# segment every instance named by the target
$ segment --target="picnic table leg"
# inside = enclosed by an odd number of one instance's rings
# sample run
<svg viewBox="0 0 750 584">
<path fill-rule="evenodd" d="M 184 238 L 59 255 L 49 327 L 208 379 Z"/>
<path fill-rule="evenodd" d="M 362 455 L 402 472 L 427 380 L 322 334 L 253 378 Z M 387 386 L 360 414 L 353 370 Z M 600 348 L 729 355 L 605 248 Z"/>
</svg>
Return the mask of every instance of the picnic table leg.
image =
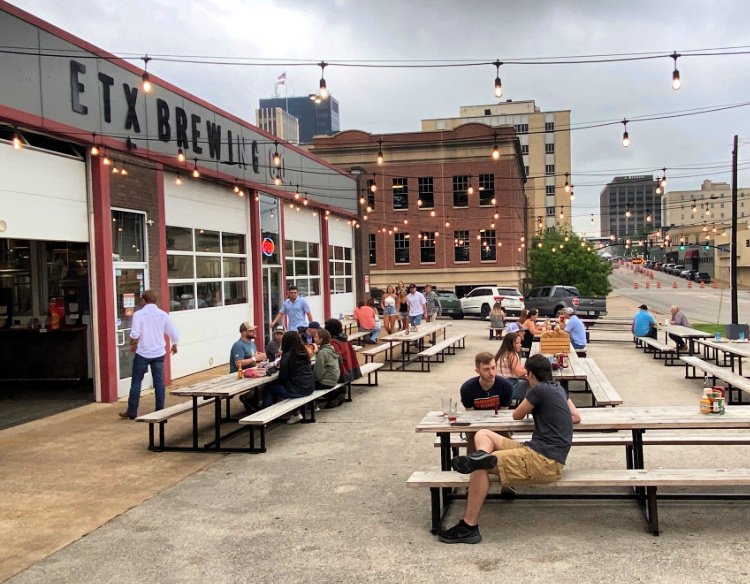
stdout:
<svg viewBox="0 0 750 584">
<path fill-rule="evenodd" d="M 216 450 L 220 449 L 221 435 L 221 399 L 217 398 L 215 400 L 215 437 L 214 442 Z"/>
<path fill-rule="evenodd" d="M 439 433 L 440 443 L 441 467 L 442 471 L 450 471 L 451 447 L 451 437 L 450 433 Z"/>
<path fill-rule="evenodd" d="M 192 414 L 192 431 L 193 429 L 192 441 L 193 449 L 198 450 L 198 396 L 192 396 L 193 405 Z"/>
<path fill-rule="evenodd" d="M 434 535 L 440 531 L 441 527 L 441 489 L 438 487 L 430 487 L 431 505 L 431 528 L 430 532 Z"/>
</svg>

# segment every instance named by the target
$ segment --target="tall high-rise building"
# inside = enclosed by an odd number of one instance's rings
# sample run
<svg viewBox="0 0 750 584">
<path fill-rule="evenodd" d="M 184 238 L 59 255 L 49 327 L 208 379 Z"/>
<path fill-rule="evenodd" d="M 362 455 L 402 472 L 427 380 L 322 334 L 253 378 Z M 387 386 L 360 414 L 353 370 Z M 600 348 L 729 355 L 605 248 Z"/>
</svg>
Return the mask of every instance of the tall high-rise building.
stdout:
<svg viewBox="0 0 750 584">
<path fill-rule="evenodd" d="M 296 145 L 299 145 L 299 122 L 296 117 L 290 114 L 281 108 L 268 108 L 256 109 L 256 124 L 262 129 L 274 135 L 283 140 Z"/>
<path fill-rule="evenodd" d="M 659 179 L 655 180 L 653 175 L 615 177 L 600 193 L 600 214 L 601 236 L 606 237 L 613 235 L 618 238 L 644 235 L 662 227 L 662 198 L 660 194 L 656 194 Z"/>
<path fill-rule="evenodd" d="M 311 144 L 315 135 L 332 135 L 339 132 L 339 102 L 331 96 L 324 100 L 315 100 L 305 97 L 284 97 L 259 99 L 259 109 L 272 108 L 280 108 L 297 118 L 299 122 L 299 140 L 301 144 Z"/>
<path fill-rule="evenodd" d="M 527 178 L 526 192 L 529 202 L 529 227 L 532 232 L 537 229 L 540 221 L 545 229 L 559 228 L 570 224 L 572 213 L 571 193 L 565 189 L 566 182 L 570 185 L 573 181 L 571 169 L 570 110 L 541 111 L 532 100 L 520 101 L 509 101 L 488 105 L 460 106 L 459 117 L 422 120 L 422 131 L 453 129 L 463 124 L 474 122 L 496 127 L 507 125 L 513 126 L 520 141 L 521 152 Z"/>
</svg>

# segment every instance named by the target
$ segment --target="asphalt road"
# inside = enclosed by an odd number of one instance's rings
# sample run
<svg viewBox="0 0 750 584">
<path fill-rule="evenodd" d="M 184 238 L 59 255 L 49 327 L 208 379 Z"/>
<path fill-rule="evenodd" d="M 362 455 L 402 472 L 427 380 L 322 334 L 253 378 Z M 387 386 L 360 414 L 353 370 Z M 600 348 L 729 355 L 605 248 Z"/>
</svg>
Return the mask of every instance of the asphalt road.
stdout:
<svg viewBox="0 0 750 584">
<path fill-rule="evenodd" d="M 614 293 L 633 300 L 636 304 L 645 303 L 656 313 L 667 314 L 672 304 L 678 305 L 691 322 L 721 323 L 725 324 L 731 322 L 731 306 L 730 291 L 727 287 L 715 289 L 708 285 L 702 289 L 694 282 L 692 288 L 688 288 L 688 282 L 681 278 L 655 271 L 652 278 L 643 273 L 637 273 L 625 266 L 615 267 L 610 280 Z M 748 323 L 750 319 L 750 291 L 740 289 L 737 294 L 738 300 L 739 323 Z M 635 281 L 639 284 L 639 289 L 634 288 Z M 656 287 L 656 282 L 661 282 L 661 288 Z M 646 281 L 650 284 L 650 288 L 645 288 Z M 677 288 L 673 288 L 673 283 L 677 283 Z"/>
</svg>

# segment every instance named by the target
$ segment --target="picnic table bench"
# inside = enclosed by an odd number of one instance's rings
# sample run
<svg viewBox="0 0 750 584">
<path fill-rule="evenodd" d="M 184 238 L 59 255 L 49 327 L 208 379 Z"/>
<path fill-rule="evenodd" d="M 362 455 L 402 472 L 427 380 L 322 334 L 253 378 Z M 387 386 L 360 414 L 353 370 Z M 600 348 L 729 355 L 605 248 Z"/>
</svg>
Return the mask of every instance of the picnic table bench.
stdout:
<svg viewBox="0 0 750 584">
<path fill-rule="evenodd" d="M 385 353 L 385 361 L 388 361 L 390 365 L 390 369 L 392 370 L 392 360 L 388 358 L 388 351 L 392 350 L 392 345 L 390 341 L 386 341 L 381 344 L 371 348 L 362 351 L 361 354 L 364 355 L 366 363 L 374 362 L 375 356 L 381 353 Z"/>
<path fill-rule="evenodd" d="M 465 348 L 465 340 L 466 334 L 457 334 L 440 341 L 426 349 L 418 353 L 417 357 L 420 363 L 422 371 L 425 371 L 425 365 L 427 366 L 426 371 L 431 372 L 431 363 L 443 363 L 446 355 L 454 355 L 456 348 Z"/>
<path fill-rule="evenodd" d="M 750 395 L 750 379 L 744 377 L 726 368 L 705 361 L 697 357 L 689 356 L 683 356 L 679 358 L 685 363 L 685 379 L 698 379 L 697 370 L 702 371 L 712 378 L 714 384 L 718 378 L 728 384 L 727 399 L 727 404 L 743 404 L 742 392 L 746 392 Z M 737 393 L 737 400 L 732 399 L 733 393 Z M 688 374 L 692 368 L 692 375 Z"/>
<path fill-rule="evenodd" d="M 353 333 L 347 334 L 347 340 L 351 343 L 358 343 L 363 344 L 365 337 L 368 337 L 372 335 L 372 331 L 368 331 L 360 331 Z"/>
<path fill-rule="evenodd" d="M 566 469 L 559 480 L 544 485 L 545 489 L 555 490 L 573 487 L 579 489 L 614 487 L 627 487 L 629 492 L 618 494 L 614 493 L 586 494 L 567 494 L 566 498 L 636 499 L 647 522 L 647 531 L 656 537 L 660 533 L 657 503 L 657 489 L 661 487 L 721 487 L 750 486 L 750 468 L 732 469 Z M 415 488 L 429 488 L 431 495 L 431 533 L 435 534 L 441 529 L 442 519 L 451 500 L 468 498 L 465 493 L 447 492 L 453 489 L 468 486 L 470 476 L 452 471 L 429 470 L 425 471 L 414 471 L 407 481 L 407 486 Z M 534 492 L 527 494 L 517 492 L 510 496 L 499 493 L 492 494 L 487 498 L 540 498 L 545 495 Z M 489 473 L 490 479 L 499 486 L 495 473 Z"/>
<path fill-rule="evenodd" d="M 162 451 L 166 449 L 165 434 L 165 425 L 169 419 L 197 408 L 201 408 L 209 404 L 213 404 L 216 398 L 210 397 L 199 401 L 194 405 L 191 400 L 186 401 L 170 406 L 166 408 L 137 417 L 135 421 L 149 424 L 149 444 L 148 449 L 152 451 Z M 155 445 L 154 425 L 159 424 L 159 445 Z"/>
<path fill-rule="evenodd" d="M 367 376 L 367 383 L 356 383 L 352 382 L 351 385 L 366 386 L 378 386 L 378 370 L 383 367 L 383 363 L 368 362 L 360 366 L 360 371 L 362 375 L 361 379 Z"/>
<path fill-rule="evenodd" d="M 578 359 L 578 366 L 584 369 L 586 373 L 586 385 L 592 396 L 592 405 L 596 407 L 607 406 L 613 407 L 622 404 L 623 400 L 595 361 L 589 358 Z"/>
<path fill-rule="evenodd" d="M 636 347 L 644 347 L 644 353 L 652 354 L 654 359 L 664 359 L 664 366 L 680 365 L 678 358 L 679 358 L 679 350 L 655 339 L 648 337 L 634 337 L 636 340 Z"/>
</svg>

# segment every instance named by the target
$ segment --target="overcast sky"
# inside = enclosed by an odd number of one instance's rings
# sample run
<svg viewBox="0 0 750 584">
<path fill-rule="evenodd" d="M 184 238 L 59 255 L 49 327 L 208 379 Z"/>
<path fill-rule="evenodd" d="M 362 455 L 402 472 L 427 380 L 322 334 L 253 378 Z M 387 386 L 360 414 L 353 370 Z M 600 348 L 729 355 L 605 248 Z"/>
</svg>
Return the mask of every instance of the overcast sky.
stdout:
<svg viewBox="0 0 750 584">
<path fill-rule="evenodd" d="M 666 53 L 723 47 L 750 47 L 747 18 L 748 4 L 744 0 L 682 1 L 531 0 L 510 2 L 502 0 L 451 1 L 429 0 L 290 0 L 283 2 L 252 0 L 11 0 L 13 4 L 116 55 L 162 54 L 326 61 L 353 59 L 466 59 L 483 61 L 623 53 Z M 507 99 L 533 99 L 542 110 L 570 109 L 573 125 L 750 101 L 749 55 L 680 58 L 677 64 L 682 76 L 682 90 L 671 90 L 672 59 L 577 65 L 505 65 L 500 70 Z M 703 179 L 729 182 L 733 134 L 740 135 L 740 161 L 749 160 L 750 107 L 702 115 L 628 124 L 632 145 L 626 149 L 621 146 L 622 125 L 573 131 L 574 226 L 578 232 L 599 233 L 598 201 L 601 188 L 615 175 L 644 174 L 667 166 L 668 189 L 698 189 Z M 493 103 L 494 66 L 456 69 L 356 69 L 331 67 L 326 70 L 328 88 L 341 104 L 341 128 L 380 133 L 419 130 L 421 119 L 456 116 L 460 106 Z M 286 70 L 289 95 L 304 95 L 316 91 L 320 70 L 316 67 L 190 65 L 153 61 L 148 67 L 154 74 L 252 123 L 259 98 L 271 96 L 277 75 Z M 739 186 L 750 186 L 741 170 Z"/>
</svg>

